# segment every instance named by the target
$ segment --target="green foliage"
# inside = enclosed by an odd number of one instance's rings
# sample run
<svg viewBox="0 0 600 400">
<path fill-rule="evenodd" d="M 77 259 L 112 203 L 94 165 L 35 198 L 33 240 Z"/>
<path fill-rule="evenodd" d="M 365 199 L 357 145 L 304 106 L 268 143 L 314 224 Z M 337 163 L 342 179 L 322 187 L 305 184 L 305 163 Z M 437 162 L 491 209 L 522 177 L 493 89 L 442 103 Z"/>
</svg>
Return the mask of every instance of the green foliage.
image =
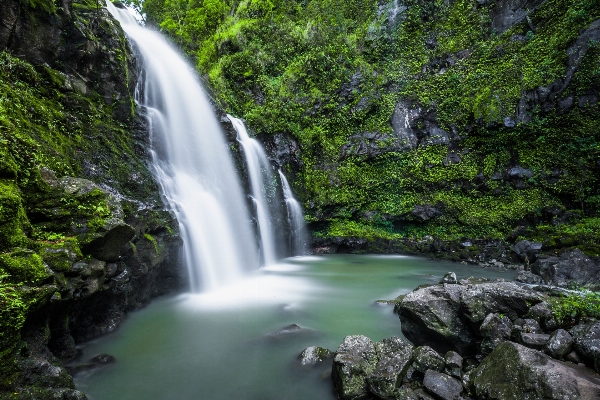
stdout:
<svg viewBox="0 0 600 400">
<path fill-rule="evenodd" d="M 448 239 L 462 236 L 503 238 L 519 225 L 538 224 L 546 218 L 545 210 L 553 206 L 563 210 L 581 209 L 580 218 L 595 218 L 600 211 L 600 172 L 596 163 L 600 153 L 600 114 L 597 107 L 577 107 L 567 114 L 536 109 L 531 112 L 531 122 L 518 124 L 515 128 L 504 128 L 504 118 L 515 118 L 518 103 L 526 91 L 549 85 L 566 76 L 567 50 L 585 27 L 600 17 L 599 0 L 547 0 L 525 19 L 502 34 L 493 31 L 490 13 L 494 5 L 480 6 L 472 0 L 400 1 L 397 14 L 393 14 L 394 2 L 324 0 L 292 1 L 223 1 L 209 9 L 210 2 L 150 0 L 143 4 L 150 23 L 155 23 L 181 44 L 211 85 L 227 112 L 243 117 L 254 130 L 262 134 L 289 133 L 301 144 L 303 167 L 292 184 L 303 202 L 310 221 L 330 227 L 319 231 L 321 235 L 351 235 L 386 236 L 380 232 L 413 237 L 434 234 Z M 365 132 L 391 133 L 390 118 L 399 99 L 408 99 L 434 115 L 442 128 L 463 138 L 458 148 L 436 145 L 398 153 L 385 148 L 394 138 L 379 143 L 383 154 L 373 157 L 342 154 L 341 148 L 351 143 L 351 136 Z M 590 48 L 562 96 L 583 94 L 600 79 L 600 45 L 590 42 Z M 444 214 L 430 221 L 418 221 L 409 215 L 416 205 L 436 205 Z M 506 179 L 506 172 L 517 164 L 532 174 L 512 181 Z M 450 151 L 458 156 L 459 162 L 447 162 Z M 381 231 L 381 219 L 391 224 Z M 202 22 L 211 15 L 212 26 Z M 379 215 L 374 220 L 364 215 Z M 567 225 L 579 223 L 574 218 Z"/>
<path fill-rule="evenodd" d="M 144 237 L 153 244 L 156 254 L 159 254 L 159 248 L 157 240 L 150 234 L 146 233 L 145 232 Z M 135 249 L 134 250 L 135 252 Z"/>
<path fill-rule="evenodd" d="M 552 299 L 551 304 L 554 314 L 554 316 L 560 325 L 569 327 L 575 325 L 580 321 L 584 319 L 600 319 L 600 293 L 594 292 L 588 292 L 586 293 L 573 293 L 566 296 Z"/>
</svg>

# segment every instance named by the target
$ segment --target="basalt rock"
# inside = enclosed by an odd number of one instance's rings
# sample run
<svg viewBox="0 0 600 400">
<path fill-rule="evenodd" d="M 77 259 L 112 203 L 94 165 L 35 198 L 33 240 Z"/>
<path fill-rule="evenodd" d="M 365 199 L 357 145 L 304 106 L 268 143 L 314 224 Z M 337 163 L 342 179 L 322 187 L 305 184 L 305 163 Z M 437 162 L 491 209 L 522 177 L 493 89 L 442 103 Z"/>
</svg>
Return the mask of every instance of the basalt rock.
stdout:
<svg viewBox="0 0 600 400">
<path fill-rule="evenodd" d="M 376 343 L 375 348 L 378 354 L 379 360 L 376 365 L 375 370 L 369 375 L 367 379 L 369 390 L 372 393 L 383 399 L 396 399 L 398 388 L 398 382 L 401 382 L 410 364 L 413 354 L 413 346 L 409 343 L 398 337 L 393 337 Z"/>
<path fill-rule="evenodd" d="M 559 257 L 549 257 L 540 259 L 531 265 L 531 272 L 540 276 L 544 283 L 551 285 L 562 287 L 569 287 L 573 285 L 587 287 L 591 289 L 600 287 L 600 265 L 578 249 L 565 252 Z"/>
<path fill-rule="evenodd" d="M 315 346 L 310 346 L 303 350 L 299 357 L 301 365 L 312 365 L 312 366 L 320 364 L 325 360 L 330 359 L 334 357 L 334 353 L 327 349 L 321 347 Z"/>
<path fill-rule="evenodd" d="M 573 346 L 582 359 L 588 366 L 593 367 L 596 371 L 600 373 L 600 322 L 595 322 L 595 323 L 579 325 L 571 329 L 570 334 L 574 337 L 574 342 Z"/>
<path fill-rule="evenodd" d="M 369 393 L 367 389 L 367 377 L 374 372 L 377 362 L 377 354 L 373 342 L 365 336 L 356 335 L 358 336 L 347 336 L 340 345 L 336 353 L 333 363 L 332 375 L 335 389 L 340 399 L 345 400 L 360 400 L 369 398 Z"/>
<path fill-rule="evenodd" d="M 539 351 L 533 350 L 513 342 L 505 342 L 497 346 L 494 350 L 479 366 L 472 374 L 472 388 L 476 398 L 519 399 L 593 399 L 600 397 L 600 378 L 589 370 L 583 367 L 566 363 L 553 359 Z"/>
</svg>

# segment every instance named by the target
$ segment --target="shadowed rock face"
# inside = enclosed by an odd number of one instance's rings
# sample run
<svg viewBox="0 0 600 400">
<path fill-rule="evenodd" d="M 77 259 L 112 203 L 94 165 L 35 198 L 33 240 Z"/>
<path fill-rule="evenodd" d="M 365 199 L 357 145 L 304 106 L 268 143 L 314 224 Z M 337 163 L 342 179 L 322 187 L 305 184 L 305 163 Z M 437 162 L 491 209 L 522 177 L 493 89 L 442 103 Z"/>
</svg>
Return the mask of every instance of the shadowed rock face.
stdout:
<svg viewBox="0 0 600 400">
<path fill-rule="evenodd" d="M 472 378 L 474 392 L 477 398 L 522 399 L 597 399 L 600 395 L 600 378 L 591 371 L 585 368 L 555 360 L 538 351 L 530 349 L 512 342 L 504 342 L 497 347 L 480 365 L 473 373 Z"/>
<path fill-rule="evenodd" d="M 540 259 L 531 265 L 531 272 L 541 277 L 544 283 L 561 287 L 568 287 L 572 285 L 589 287 L 593 289 L 600 287 L 600 265 L 593 260 L 580 250 L 574 249 L 575 250 L 565 252 L 559 257 L 550 257 Z"/>
</svg>

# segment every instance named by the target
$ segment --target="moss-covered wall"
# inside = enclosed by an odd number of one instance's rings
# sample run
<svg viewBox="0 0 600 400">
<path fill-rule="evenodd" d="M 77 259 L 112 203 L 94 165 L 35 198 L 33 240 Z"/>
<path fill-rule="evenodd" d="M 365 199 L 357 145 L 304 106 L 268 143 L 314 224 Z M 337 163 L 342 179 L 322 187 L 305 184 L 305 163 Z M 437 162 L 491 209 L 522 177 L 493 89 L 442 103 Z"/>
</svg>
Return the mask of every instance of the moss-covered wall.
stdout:
<svg viewBox="0 0 600 400">
<path fill-rule="evenodd" d="M 250 127 L 262 137 L 282 133 L 291 135 L 300 144 L 303 168 L 291 172 L 295 189 L 302 199 L 308 218 L 317 237 L 347 236 L 399 238 L 432 235 L 448 239 L 464 237 L 478 238 L 533 237 L 545 240 L 547 246 L 565 247 L 581 241 L 590 253 L 598 254 L 600 145 L 598 93 L 600 78 L 600 53 L 599 34 L 600 3 L 596 0 L 451 0 L 364 0 L 174 0 L 147 0 L 143 3 L 149 23 L 154 23 L 185 48 L 228 111 L 247 120 Z"/>
<path fill-rule="evenodd" d="M 137 67 L 124 33 L 100 3 L 93 1 L 57 2 L 0 0 L 0 397 L 38 398 L 77 397 L 71 377 L 60 363 L 76 355 L 74 341 L 89 339 L 105 331 L 106 320 L 110 319 L 113 329 L 125 311 L 138 307 L 150 298 L 178 285 L 176 268 L 166 269 L 170 252 L 178 247 L 177 225 L 162 204 L 157 185 L 149 172 L 144 119 L 135 106 L 133 94 L 137 78 Z M 54 379 L 44 364 L 60 372 Z M 146 236 L 154 239 L 149 245 Z"/>
</svg>

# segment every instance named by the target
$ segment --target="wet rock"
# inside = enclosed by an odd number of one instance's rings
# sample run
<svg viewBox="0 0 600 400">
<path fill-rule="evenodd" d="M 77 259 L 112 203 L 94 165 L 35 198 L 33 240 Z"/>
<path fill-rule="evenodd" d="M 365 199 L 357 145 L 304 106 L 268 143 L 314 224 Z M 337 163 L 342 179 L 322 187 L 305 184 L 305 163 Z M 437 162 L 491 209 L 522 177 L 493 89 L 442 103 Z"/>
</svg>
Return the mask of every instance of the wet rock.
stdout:
<svg viewBox="0 0 600 400">
<path fill-rule="evenodd" d="M 523 260 L 528 260 L 529 262 L 533 262 L 542 249 L 542 243 L 532 241 L 522 240 L 517 242 L 513 248 L 513 251 Z"/>
<path fill-rule="evenodd" d="M 432 370 L 428 370 L 425 374 L 423 385 L 427 391 L 433 394 L 438 398 L 444 400 L 453 400 L 458 399 L 463 389 L 462 385 L 460 381 L 448 375 Z"/>
<path fill-rule="evenodd" d="M 375 349 L 379 356 L 379 360 L 374 370 L 367 379 L 370 392 L 383 399 L 397 399 L 397 383 L 402 381 L 405 374 L 412 359 L 413 351 L 413 346 L 409 343 L 398 337 L 391 337 L 375 344 Z"/>
<path fill-rule="evenodd" d="M 595 262 L 579 249 L 576 249 L 562 253 L 560 257 L 550 257 L 538 260 L 531 265 L 531 272 L 540 276 L 546 284 L 567 288 L 573 285 L 587 287 L 592 289 L 600 287 L 600 265 Z"/>
<path fill-rule="evenodd" d="M 543 281 L 541 277 L 529 271 L 520 271 L 516 278 L 515 277 L 515 281 L 528 284 L 533 284 L 538 285 L 543 283 Z"/>
<path fill-rule="evenodd" d="M 475 338 L 470 328 L 463 320 L 460 300 L 461 294 L 467 287 L 462 285 L 442 284 L 416 290 L 406 295 L 398 307 L 402 331 L 408 340 L 417 345 L 428 345 L 444 353 L 450 350 L 454 350 L 460 353 L 470 352 L 475 349 Z"/>
<path fill-rule="evenodd" d="M 373 342 L 367 337 L 359 335 L 345 337 L 338 349 L 333 361 L 332 376 L 334 383 L 334 387 L 338 397 L 343 400 L 355 400 L 368 398 L 367 378 L 375 370 L 377 362 L 377 354 Z"/>
<path fill-rule="evenodd" d="M 472 374 L 472 387 L 477 398 L 517 399 L 592 399 L 600 397 L 600 378 L 585 368 L 572 365 L 551 358 L 543 353 L 512 342 L 504 342 L 497 347 L 479 366 Z"/>
<path fill-rule="evenodd" d="M 393 130 L 393 135 L 397 137 L 398 141 L 398 146 L 403 150 L 411 150 L 417 147 L 418 140 L 417 135 L 417 121 L 421 113 L 421 107 L 414 107 L 408 102 L 399 102 L 396 106 L 391 118 L 391 123 Z"/>
<path fill-rule="evenodd" d="M 295 324 L 291 324 L 289 325 L 284 327 L 267 335 L 267 337 L 275 339 L 286 337 L 291 334 L 310 331 L 308 329 L 300 327 L 299 325 Z"/>
<path fill-rule="evenodd" d="M 516 24 L 526 19 L 526 17 L 545 1 L 543 0 L 498 0 L 491 12 L 492 24 L 492 28 L 499 34 L 504 32 Z"/>
<path fill-rule="evenodd" d="M 450 351 L 445 354 L 445 365 L 444 372 L 449 375 L 459 378 L 462 376 L 463 360 L 462 356 L 454 351 Z"/>
<path fill-rule="evenodd" d="M 446 273 L 440 282 L 441 284 L 445 283 L 450 284 L 454 284 L 458 283 L 456 275 L 454 272 L 450 272 Z"/>
<path fill-rule="evenodd" d="M 299 357 L 301 365 L 317 365 L 323 362 L 324 360 L 329 359 L 334 357 L 334 353 L 327 349 L 321 347 L 315 346 L 310 346 L 303 350 Z"/>
<path fill-rule="evenodd" d="M 538 333 L 522 333 L 520 339 L 520 343 L 525 346 L 534 349 L 538 350 L 542 350 L 546 345 L 550 339 L 550 335 L 546 334 Z"/>
<path fill-rule="evenodd" d="M 484 320 L 480 328 L 480 332 L 483 339 L 481 343 L 481 354 L 486 355 L 492 352 L 493 349 L 506 340 L 510 340 L 511 334 L 512 322 L 505 316 L 500 317 L 498 314 L 490 313 Z"/>
<path fill-rule="evenodd" d="M 107 354 L 101 354 L 92 358 L 86 362 L 82 364 L 70 365 L 66 367 L 70 374 L 75 375 L 85 371 L 89 371 L 97 369 L 106 365 L 115 363 L 116 359 L 112 356 Z"/>
<path fill-rule="evenodd" d="M 406 375 L 404 380 L 407 382 L 421 381 L 423 379 L 424 375 L 427 370 L 433 370 L 439 372 L 443 371 L 445 364 L 444 358 L 429 346 L 420 346 L 414 349 L 411 364 L 407 370 Z"/>
<path fill-rule="evenodd" d="M 589 324 L 576 326 L 577 327 L 572 328 L 570 332 L 574 339 L 574 348 L 581 357 L 584 362 L 589 366 L 593 367 L 598 372 L 600 372 L 600 322 L 597 322 Z"/>
<path fill-rule="evenodd" d="M 487 315 L 491 313 L 503 314 L 507 316 L 512 320 L 524 315 L 528 312 L 530 307 L 542 301 L 544 297 L 529 288 L 520 286 L 512 282 L 494 282 L 468 286 L 461 294 L 461 303 L 464 307 L 465 311 L 465 315 L 472 323 L 481 323 Z"/>
<path fill-rule="evenodd" d="M 563 329 L 559 329 L 553 332 L 544 348 L 545 353 L 552 357 L 558 359 L 563 359 L 566 355 L 570 353 L 573 343 L 573 338 L 568 332 Z"/>
</svg>

